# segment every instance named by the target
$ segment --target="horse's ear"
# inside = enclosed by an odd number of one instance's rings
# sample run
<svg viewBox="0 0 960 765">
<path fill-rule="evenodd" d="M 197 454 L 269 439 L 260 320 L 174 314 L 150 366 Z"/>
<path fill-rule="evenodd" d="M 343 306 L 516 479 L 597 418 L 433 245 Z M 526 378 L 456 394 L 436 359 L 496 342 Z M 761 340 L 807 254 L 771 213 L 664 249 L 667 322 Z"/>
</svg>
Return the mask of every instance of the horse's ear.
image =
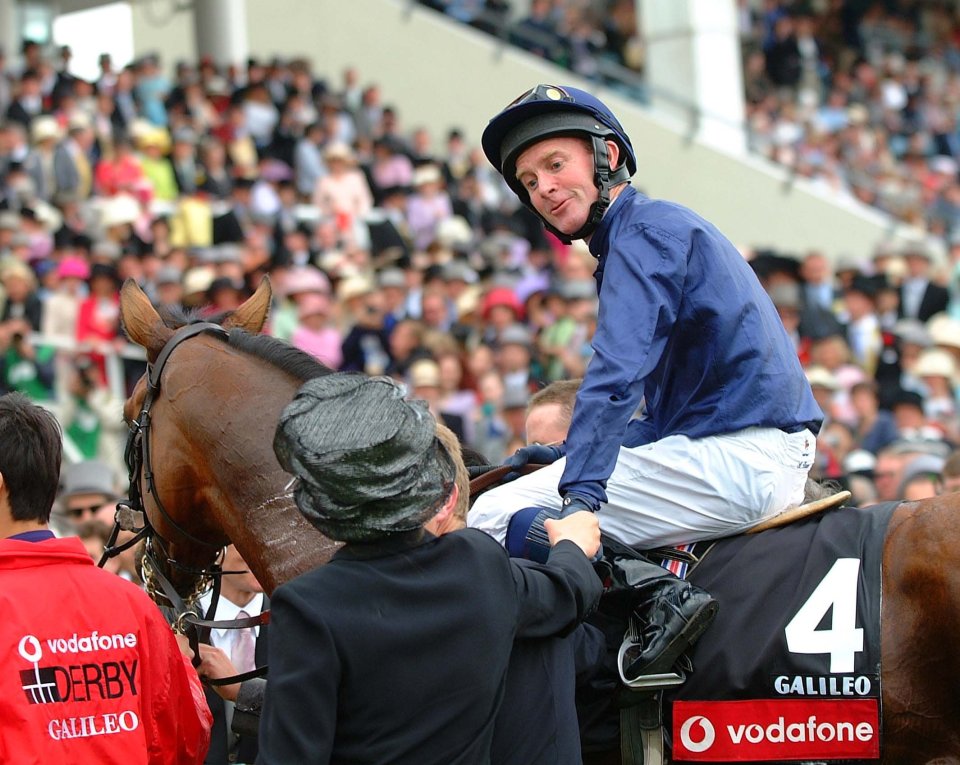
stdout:
<svg viewBox="0 0 960 765">
<path fill-rule="evenodd" d="M 272 290 L 269 277 L 264 276 L 254 294 L 232 312 L 232 314 L 223 321 L 223 327 L 227 329 L 234 328 L 240 328 L 252 334 L 261 332 L 266 322 L 272 299 Z"/>
<path fill-rule="evenodd" d="M 153 363 L 168 340 L 175 332 L 167 327 L 145 293 L 133 279 L 128 278 L 121 289 L 120 298 L 120 312 L 123 325 L 129 339 L 146 349 L 148 361 Z"/>
</svg>

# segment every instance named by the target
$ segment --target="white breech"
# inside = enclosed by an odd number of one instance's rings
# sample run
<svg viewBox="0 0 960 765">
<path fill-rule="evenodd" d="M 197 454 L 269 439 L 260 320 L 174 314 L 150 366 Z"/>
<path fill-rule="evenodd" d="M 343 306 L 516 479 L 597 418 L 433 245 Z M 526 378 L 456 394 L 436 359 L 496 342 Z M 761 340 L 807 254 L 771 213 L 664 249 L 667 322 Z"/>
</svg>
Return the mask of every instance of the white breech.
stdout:
<svg viewBox="0 0 960 765">
<path fill-rule="evenodd" d="M 618 461 L 606 487 L 608 502 L 600 508 L 599 519 L 602 531 L 624 543 L 644 549 L 685 543 L 737 534 L 774 515 L 802 503 L 806 479 L 815 457 L 815 437 L 807 429 L 791 435 L 774 428 L 751 428 L 736 433 L 693 439 L 678 435 L 638 447 L 620 449 Z M 553 464 L 481 494 L 468 514 L 468 525 L 485 531 L 503 544 L 510 518 L 516 511 L 533 506 L 560 508 L 561 499 L 556 490 L 565 466 L 565 458 Z"/>
</svg>

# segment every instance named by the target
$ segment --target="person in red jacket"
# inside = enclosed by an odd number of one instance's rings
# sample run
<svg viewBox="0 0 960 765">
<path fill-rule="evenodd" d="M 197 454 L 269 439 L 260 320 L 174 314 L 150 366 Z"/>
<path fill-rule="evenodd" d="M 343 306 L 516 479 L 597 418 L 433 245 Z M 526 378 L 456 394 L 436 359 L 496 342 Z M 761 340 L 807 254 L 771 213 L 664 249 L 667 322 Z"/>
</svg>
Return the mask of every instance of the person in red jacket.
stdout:
<svg viewBox="0 0 960 765">
<path fill-rule="evenodd" d="M 0 681 L 0 762 L 13 764 L 120 763 L 127 765 L 190 765 L 202 763 L 209 743 L 211 718 L 198 677 L 157 607 L 133 584 L 96 567 L 78 538 L 54 538 L 47 525 L 58 484 L 61 456 L 61 432 L 53 416 L 18 393 L 0 397 L 0 614 L 0 655 L 4 656 Z"/>
</svg>

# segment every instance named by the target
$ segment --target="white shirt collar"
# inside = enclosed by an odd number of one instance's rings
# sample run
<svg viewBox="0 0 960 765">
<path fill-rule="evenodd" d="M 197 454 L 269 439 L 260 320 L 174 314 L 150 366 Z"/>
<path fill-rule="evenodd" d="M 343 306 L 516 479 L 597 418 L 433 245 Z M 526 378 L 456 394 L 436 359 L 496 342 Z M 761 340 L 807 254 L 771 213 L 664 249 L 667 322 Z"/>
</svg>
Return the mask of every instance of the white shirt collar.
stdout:
<svg viewBox="0 0 960 765">
<path fill-rule="evenodd" d="M 220 596 L 214 620 L 235 620 L 240 610 L 244 610 L 249 616 L 258 616 L 263 609 L 264 599 L 264 593 L 258 593 L 245 605 L 237 605 L 224 596 Z M 211 629 L 211 644 L 228 651 L 233 641 L 236 630 L 226 629 Z M 205 614 L 212 600 L 212 591 L 208 591 L 199 598 L 201 608 Z M 259 627 L 254 627 L 255 634 L 259 637 Z"/>
</svg>

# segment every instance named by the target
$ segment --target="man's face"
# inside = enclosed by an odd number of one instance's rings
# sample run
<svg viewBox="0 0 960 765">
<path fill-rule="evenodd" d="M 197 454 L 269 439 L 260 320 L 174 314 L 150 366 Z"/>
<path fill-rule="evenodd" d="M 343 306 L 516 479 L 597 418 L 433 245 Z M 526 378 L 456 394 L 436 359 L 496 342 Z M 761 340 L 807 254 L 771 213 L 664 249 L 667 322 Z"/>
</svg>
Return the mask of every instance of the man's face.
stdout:
<svg viewBox="0 0 960 765">
<path fill-rule="evenodd" d="M 224 552 L 222 567 L 224 571 L 241 571 L 245 573 L 230 574 L 232 585 L 238 590 L 252 596 L 263 591 L 262 587 L 234 545 L 229 545 Z M 241 606 L 246 604 L 240 603 Z"/>
<path fill-rule="evenodd" d="M 591 206 L 599 198 L 599 191 L 594 184 L 594 161 L 592 153 L 583 140 L 571 137 L 550 138 L 533 145 L 520 154 L 516 166 L 516 175 L 529 195 L 531 203 L 540 215 L 556 229 L 571 235 L 586 223 Z M 608 148 L 611 152 L 611 165 L 616 165 L 616 146 L 608 141 Z"/>
<path fill-rule="evenodd" d="M 97 513 L 108 501 L 108 497 L 100 493 L 90 493 L 86 494 L 76 494 L 69 497 L 64 501 L 64 513 L 74 525 L 79 525 L 96 517 Z"/>
<path fill-rule="evenodd" d="M 535 444 L 554 445 L 563 442 L 566 438 L 569 424 L 563 416 L 561 404 L 556 403 L 548 403 L 533 407 L 527 416 L 525 426 L 527 444 Z"/>
<path fill-rule="evenodd" d="M 889 501 L 897 498 L 897 491 L 902 476 L 903 460 L 902 456 L 882 455 L 878 459 L 874 471 L 874 482 L 876 487 L 878 501 Z"/>
</svg>

